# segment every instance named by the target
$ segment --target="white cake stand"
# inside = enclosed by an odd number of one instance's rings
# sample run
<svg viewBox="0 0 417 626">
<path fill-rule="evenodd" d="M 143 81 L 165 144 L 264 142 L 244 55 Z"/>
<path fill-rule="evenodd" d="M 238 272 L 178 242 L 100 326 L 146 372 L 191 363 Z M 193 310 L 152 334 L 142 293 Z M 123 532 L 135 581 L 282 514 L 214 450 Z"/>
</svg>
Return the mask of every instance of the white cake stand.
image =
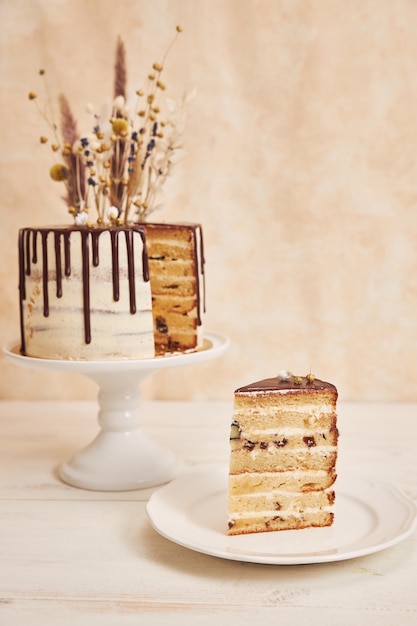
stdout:
<svg viewBox="0 0 417 626">
<path fill-rule="evenodd" d="M 30 357 L 21 355 L 17 344 L 3 349 L 7 358 L 17 365 L 35 369 L 50 370 L 85 374 L 99 386 L 98 401 L 98 419 L 100 431 L 94 440 L 59 467 L 59 475 L 64 482 L 80 488 L 104 491 L 121 491 L 145 488 L 162 484 L 176 477 L 182 469 L 182 462 L 170 451 L 163 448 L 149 438 L 140 428 L 140 385 L 144 379 L 156 370 L 200 363 L 213 359 L 223 354 L 229 345 L 229 339 L 218 334 L 205 333 L 203 347 L 194 353 L 171 355 L 140 360 L 94 361 L 54 360 Z"/>
</svg>

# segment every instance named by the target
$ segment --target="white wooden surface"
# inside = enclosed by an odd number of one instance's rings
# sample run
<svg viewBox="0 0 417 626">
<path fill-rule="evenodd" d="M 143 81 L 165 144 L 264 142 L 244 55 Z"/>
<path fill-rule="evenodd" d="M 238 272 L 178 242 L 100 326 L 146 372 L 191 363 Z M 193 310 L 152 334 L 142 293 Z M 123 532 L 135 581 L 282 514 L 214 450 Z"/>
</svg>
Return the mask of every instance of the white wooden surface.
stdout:
<svg viewBox="0 0 417 626">
<path fill-rule="evenodd" d="M 244 625 L 265 624 L 340 626 L 356 625 L 400 626 L 417 625 L 417 533 L 398 545 L 374 555 L 337 563 L 299 566 L 271 566 L 223 560 L 187 550 L 159 536 L 148 522 L 145 506 L 151 490 L 116 493 L 87 492 L 67 486 L 57 478 L 56 467 L 93 438 L 98 431 L 95 403 L 45 403 L 1 402 L 0 411 L 0 626 L 85 626 L 166 625 L 212 626 L 213 622 Z M 394 484 L 417 501 L 416 472 L 417 404 L 368 405 L 340 405 L 339 410 L 340 445 L 339 474 L 345 467 Z M 144 402 L 143 428 L 157 441 L 169 447 L 186 461 L 186 470 L 227 464 L 231 406 L 226 403 L 192 403 Z"/>
</svg>

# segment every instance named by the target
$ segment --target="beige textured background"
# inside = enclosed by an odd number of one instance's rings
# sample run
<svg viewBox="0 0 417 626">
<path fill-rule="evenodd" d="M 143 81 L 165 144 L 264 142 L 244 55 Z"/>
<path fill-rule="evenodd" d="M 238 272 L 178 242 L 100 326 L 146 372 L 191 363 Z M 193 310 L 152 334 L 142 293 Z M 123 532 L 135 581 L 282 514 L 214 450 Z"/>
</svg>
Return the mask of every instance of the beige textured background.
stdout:
<svg viewBox="0 0 417 626">
<path fill-rule="evenodd" d="M 1 160 L 0 308 L 2 345 L 18 336 L 17 276 L 17 229 L 24 226 L 67 222 L 67 215 L 57 186 L 49 180 L 49 153 L 37 143 L 43 126 L 26 94 L 37 86 L 39 68 L 46 67 L 53 90 L 66 92 L 81 123 L 86 102 L 98 103 L 112 91 L 114 46 L 118 33 L 124 37 L 128 53 L 129 85 L 134 90 L 165 49 L 178 22 L 185 30 L 169 59 L 165 76 L 173 96 L 196 86 L 197 96 L 190 107 L 185 141 L 188 153 L 167 191 L 167 206 L 159 218 L 198 220 L 204 225 L 207 265 L 208 328 L 228 335 L 233 343 L 225 356 L 210 363 L 156 373 L 143 387 L 146 397 L 231 399 L 234 388 L 286 368 L 300 375 L 310 371 L 337 384 L 342 399 L 364 401 L 417 401 L 417 4 L 416 0 L 67 0 L 0 0 Z M 0 398 L 95 398 L 96 387 L 82 376 L 31 371 L 0 361 Z"/>
</svg>

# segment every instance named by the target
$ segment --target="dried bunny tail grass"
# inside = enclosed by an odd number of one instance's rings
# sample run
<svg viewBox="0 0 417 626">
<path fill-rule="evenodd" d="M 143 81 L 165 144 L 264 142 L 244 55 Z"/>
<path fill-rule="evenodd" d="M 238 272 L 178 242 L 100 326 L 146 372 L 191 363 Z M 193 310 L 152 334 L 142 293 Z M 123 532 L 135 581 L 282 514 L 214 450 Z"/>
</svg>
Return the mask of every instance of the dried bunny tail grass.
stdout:
<svg viewBox="0 0 417 626">
<path fill-rule="evenodd" d="M 126 99 L 127 72 L 126 67 L 126 52 L 124 43 L 120 36 L 117 38 L 116 55 L 114 69 L 114 98 L 121 96 Z"/>
<path fill-rule="evenodd" d="M 69 103 L 65 95 L 61 94 L 58 98 L 61 116 L 61 133 L 64 143 L 72 144 L 78 139 L 78 135 L 76 122 L 71 110 Z"/>
<path fill-rule="evenodd" d="M 75 119 L 73 115 L 68 100 L 62 93 L 58 98 L 61 116 L 61 135 L 64 142 L 62 152 L 63 157 L 68 170 L 67 180 L 66 178 L 67 195 L 66 199 L 68 206 L 79 208 L 84 197 L 85 193 L 85 168 L 80 156 L 73 153 L 72 147 L 79 138 Z"/>
</svg>

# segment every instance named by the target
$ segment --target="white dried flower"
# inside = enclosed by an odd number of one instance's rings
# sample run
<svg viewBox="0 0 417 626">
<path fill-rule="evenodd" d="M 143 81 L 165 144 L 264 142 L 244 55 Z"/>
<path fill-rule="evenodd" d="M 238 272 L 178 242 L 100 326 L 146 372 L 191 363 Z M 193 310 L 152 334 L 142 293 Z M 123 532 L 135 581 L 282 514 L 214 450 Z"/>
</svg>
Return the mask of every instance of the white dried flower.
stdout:
<svg viewBox="0 0 417 626">
<path fill-rule="evenodd" d="M 117 111 L 122 111 L 125 107 L 125 100 L 123 96 L 121 95 L 120 95 L 116 97 L 113 102 L 113 108 Z"/>
<path fill-rule="evenodd" d="M 293 375 L 290 371 L 286 370 L 280 370 L 277 375 L 277 378 L 281 381 L 289 381 L 293 376 Z"/>
<path fill-rule="evenodd" d="M 87 212 L 83 211 L 78 213 L 77 213 L 75 217 L 75 224 L 78 226 L 83 226 L 87 223 L 88 219 L 88 215 Z"/>
<path fill-rule="evenodd" d="M 117 219 L 119 215 L 119 211 L 116 206 L 109 206 L 106 211 L 106 215 L 107 219 L 112 220 L 113 220 Z"/>
</svg>

